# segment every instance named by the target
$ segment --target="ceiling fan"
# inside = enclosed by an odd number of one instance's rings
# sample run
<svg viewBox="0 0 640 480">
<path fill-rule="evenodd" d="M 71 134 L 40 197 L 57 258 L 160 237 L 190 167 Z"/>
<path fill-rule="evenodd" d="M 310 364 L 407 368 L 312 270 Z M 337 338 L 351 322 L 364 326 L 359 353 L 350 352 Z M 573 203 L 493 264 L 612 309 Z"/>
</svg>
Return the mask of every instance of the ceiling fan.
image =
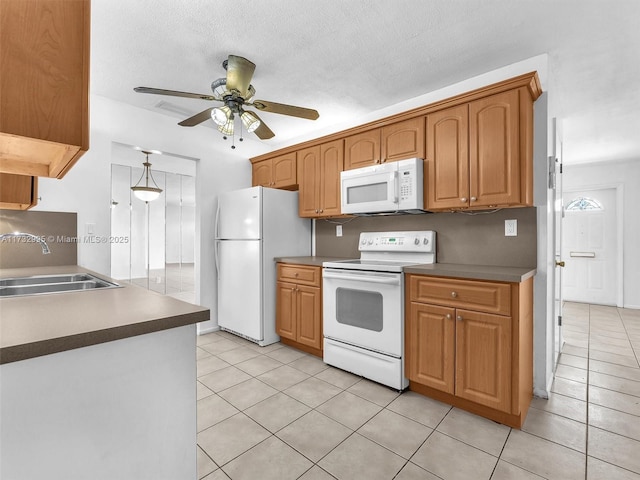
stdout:
<svg viewBox="0 0 640 480">
<path fill-rule="evenodd" d="M 252 100 L 255 94 L 255 88 L 250 84 L 256 65 L 245 58 L 232 54 L 221 64 L 226 71 L 226 78 L 220 78 L 212 82 L 211 87 L 213 95 L 201 94 L 145 87 L 134 87 L 135 92 L 191 98 L 221 102 L 222 106 L 209 108 L 178 123 L 180 126 L 193 127 L 211 118 L 217 125 L 217 129 L 226 137 L 234 134 L 235 117 L 239 117 L 248 132 L 253 132 L 262 140 L 274 137 L 274 133 L 260 118 L 255 112 L 245 110 L 245 107 L 252 107 L 262 112 L 274 113 L 312 120 L 318 119 L 319 115 L 316 110 L 262 100 Z"/>
</svg>

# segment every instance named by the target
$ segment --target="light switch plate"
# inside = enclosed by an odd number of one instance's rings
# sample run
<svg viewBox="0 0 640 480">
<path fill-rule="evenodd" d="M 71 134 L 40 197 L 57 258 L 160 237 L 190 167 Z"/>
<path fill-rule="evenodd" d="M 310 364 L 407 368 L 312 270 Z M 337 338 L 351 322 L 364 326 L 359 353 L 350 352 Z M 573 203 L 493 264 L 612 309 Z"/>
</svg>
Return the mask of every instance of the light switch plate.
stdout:
<svg viewBox="0 0 640 480">
<path fill-rule="evenodd" d="M 342 225 L 336 225 L 336 235 L 337 237 L 341 237 L 342 235 Z"/>
<path fill-rule="evenodd" d="M 509 219 L 505 220 L 505 236 L 517 236 L 517 220 L 515 219 Z"/>
</svg>

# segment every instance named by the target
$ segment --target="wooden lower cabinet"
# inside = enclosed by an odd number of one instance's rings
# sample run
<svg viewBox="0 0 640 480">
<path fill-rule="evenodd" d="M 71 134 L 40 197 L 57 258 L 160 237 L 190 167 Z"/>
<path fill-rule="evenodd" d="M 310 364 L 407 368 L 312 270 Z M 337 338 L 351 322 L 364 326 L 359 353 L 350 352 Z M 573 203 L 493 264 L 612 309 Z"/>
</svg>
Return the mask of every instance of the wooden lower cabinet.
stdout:
<svg viewBox="0 0 640 480">
<path fill-rule="evenodd" d="M 276 311 L 276 330 L 282 342 L 311 354 L 322 357 L 323 343 L 322 316 L 321 267 L 277 263 Z"/>
<path fill-rule="evenodd" d="M 414 275 L 407 275 L 407 313 L 405 335 L 405 373 L 410 382 L 410 389 L 519 429 L 524 421 L 533 393 L 532 296 L 532 278 L 520 283 L 485 282 L 474 280 L 460 280 Z M 505 304 L 505 292 L 509 303 Z"/>
</svg>

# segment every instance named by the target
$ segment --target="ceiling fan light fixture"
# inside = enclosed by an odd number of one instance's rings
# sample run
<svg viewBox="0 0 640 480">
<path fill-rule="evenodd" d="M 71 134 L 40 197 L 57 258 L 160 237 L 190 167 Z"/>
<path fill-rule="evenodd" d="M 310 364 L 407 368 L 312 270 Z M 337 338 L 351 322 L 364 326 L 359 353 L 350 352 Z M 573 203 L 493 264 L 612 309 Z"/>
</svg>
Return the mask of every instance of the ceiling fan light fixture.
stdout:
<svg viewBox="0 0 640 480">
<path fill-rule="evenodd" d="M 216 107 L 211 110 L 211 117 L 214 122 L 219 126 L 223 126 L 229 122 L 231 117 L 232 112 L 230 108 L 226 105 L 221 107 Z"/>
<path fill-rule="evenodd" d="M 259 119 L 255 115 L 250 112 L 244 111 L 241 115 L 241 119 L 247 131 L 247 132 L 251 133 L 255 131 L 259 127 L 261 123 Z"/>
<path fill-rule="evenodd" d="M 234 134 L 234 118 L 235 117 L 231 116 L 226 123 L 223 124 L 218 126 L 218 130 L 222 133 L 227 136 L 230 136 Z"/>
<path fill-rule="evenodd" d="M 148 160 L 149 151 L 142 151 L 146 156 L 146 160 L 143 164 L 144 168 L 142 175 L 134 187 L 133 185 L 131 189 L 136 197 L 141 200 L 148 203 L 149 202 L 155 200 L 159 197 L 163 190 L 159 188 L 152 176 L 150 169 L 151 165 Z M 144 185 L 140 185 L 144 177 L 145 181 Z M 150 178 L 153 186 L 148 183 Z"/>
</svg>

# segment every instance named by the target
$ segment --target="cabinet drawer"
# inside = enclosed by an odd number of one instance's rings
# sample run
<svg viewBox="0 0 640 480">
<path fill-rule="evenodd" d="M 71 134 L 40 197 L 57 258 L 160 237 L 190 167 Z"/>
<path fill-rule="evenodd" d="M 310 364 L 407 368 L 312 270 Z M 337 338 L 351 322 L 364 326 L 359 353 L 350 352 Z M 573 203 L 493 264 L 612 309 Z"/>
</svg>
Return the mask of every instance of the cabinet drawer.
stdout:
<svg viewBox="0 0 640 480">
<path fill-rule="evenodd" d="M 464 308 L 476 311 L 505 315 L 511 315 L 511 289 L 510 284 L 451 279 L 438 277 L 411 276 L 410 285 L 410 296 L 412 301 L 434 304 L 459 308 Z"/>
<path fill-rule="evenodd" d="M 290 282 L 294 283 L 320 287 L 322 277 L 321 272 L 321 268 L 319 267 L 304 265 L 298 265 L 278 263 L 277 268 L 277 280 L 283 282 Z"/>
</svg>

